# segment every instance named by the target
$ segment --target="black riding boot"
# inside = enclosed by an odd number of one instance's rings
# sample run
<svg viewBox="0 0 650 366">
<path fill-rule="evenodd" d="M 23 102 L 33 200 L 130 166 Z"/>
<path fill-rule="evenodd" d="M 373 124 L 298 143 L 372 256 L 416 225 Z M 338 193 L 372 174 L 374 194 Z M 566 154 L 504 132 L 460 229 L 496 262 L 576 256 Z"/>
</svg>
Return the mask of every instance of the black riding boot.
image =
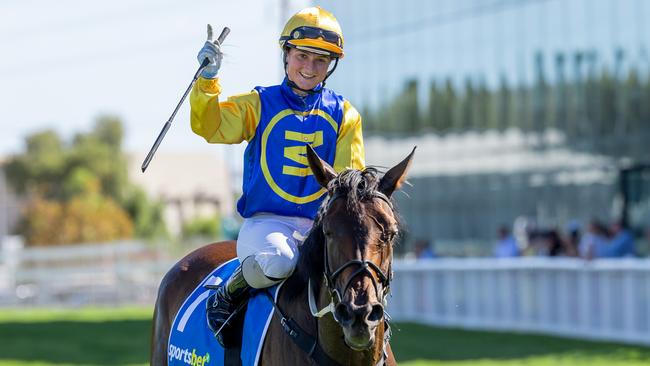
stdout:
<svg viewBox="0 0 650 366">
<path fill-rule="evenodd" d="M 230 324 L 223 326 L 231 315 L 246 298 L 248 293 L 251 288 L 246 281 L 243 275 L 241 264 L 226 282 L 226 283 L 218 287 L 215 292 L 208 297 L 206 304 L 206 312 L 208 325 L 216 337 L 218 341 L 223 347 L 228 346 L 224 340 L 224 333 L 228 333 Z"/>
</svg>

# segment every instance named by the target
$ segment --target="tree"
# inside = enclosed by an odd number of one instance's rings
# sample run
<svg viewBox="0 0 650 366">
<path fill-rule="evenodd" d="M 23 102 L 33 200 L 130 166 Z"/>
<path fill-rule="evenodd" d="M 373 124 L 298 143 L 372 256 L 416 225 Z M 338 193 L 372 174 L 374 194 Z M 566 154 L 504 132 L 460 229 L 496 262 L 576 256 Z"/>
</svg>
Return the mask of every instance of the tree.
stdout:
<svg viewBox="0 0 650 366">
<path fill-rule="evenodd" d="M 401 116 L 403 125 L 405 132 L 412 134 L 419 132 L 422 127 L 419 104 L 418 101 L 418 84 L 416 79 L 407 82 L 403 93 L 397 103 L 396 107 L 396 112 L 400 114 L 394 117 L 397 119 Z"/>
<path fill-rule="evenodd" d="M 476 96 L 473 84 L 471 78 L 466 78 L 464 86 L 464 94 L 461 100 L 460 105 L 460 119 L 458 120 L 459 124 L 455 126 L 457 130 L 462 131 L 466 131 L 472 129 L 474 123 L 476 118 L 474 105 Z"/>
<path fill-rule="evenodd" d="M 113 151 L 118 152 L 121 150 L 124 133 L 123 127 L 121 121 L 118 117 L 110 115 L 103 115 L 98 118 L 95 124 L 95 126 L 91 134 L 95 136 L 100 141 L 112 148 Z"/>
<path fill-rule="evenodd" d="M 95 125 L 94 129 L 89 133 L 76 135 L 70 148 L 70 155 L 67 161 L 66 171 L 70 172 L 80 167 L 86 168 L 98 177 L 101 183 L 101 192 L 119 202 L 123 202 L 128 188 L 127 161 L 121 150 L 122 127 L 118 120 L 106 118 L 100 118 Z"/>
<path fill-rule="evenodd" d="M 151 201 L 141 187 L 131 186 L 125 200 L 123 205 L 126 210 L 133 221 L 135 234 L 137 237 L 146 238 L 167 237 L 169 234 L 165 225 L 163 216 L 164 206 L 162 201 Z"/>
<path fill-rule="evenodd" d="M 489 128 L 495 128 L 501 131 L 513 126 L 512 109 L 513 111 L 512 102 L 512 93 L 505 75 L 501 75 L 499 89 L 497 93 L 496 119 L 496 123 L 493 127 L 490 124 Z"/>
<path fill-rule="evenodd" d="M 543 54 L 539 51 L 535 56 L 535 79 L 532 84 L 526 82 L 514 83 L 502 73 L 498 85 L 494 87 L 487 85 L 484 79 L 464 78 L 461 85 L 447 78 L 443 84 L 438 78 L 429 84 L 429 97 L 425 115 L 419 115 L 416 80 L 407 81 L 404 89 L 390 102 L 379 108 L 367 109 L 364 113 L 372 123 L 365 124 L 377 132 L 397 132 L 415 134 L 430 130 L 441 135 L 451 130 L 456 131 L 495 129 L 502 131 L 513 126 L 534 133 L 541 133 L 549 129 L 555 129 L 564 133 L 570 148 L 618 157 L 647 158 L 645 143 L 650 137 L 650 102 L 650 73 L 647 65 L 633 65 L 625 67 L 630 61 L 622 50 L 614 50 L 614 65 L 600 63 L 597 51 L 588 49 L 569 52 L 558 52 L 553 57 L 553 75 L 548 75 Z"/>
<path fill-rule="evenodd" d="M 475 118 L 474 127 L 479 130 L 487 130 L 493 123 L 495 113 L 493 93 L 488 88 L 485 80 L 481 79 L 478 84 L 475 101 L 474 110 L 474 114 Z"/>
<path fill-rule="evenodd" d="M 127 213 L 113 200 L 97 194 L 85 194 L 73 198 L 66 202 L 59 202 L 36 197 L 26 208 L 21 225 L 21 230 L 28 245 L 50 245 L 98 242 L 103 242 L 133 237 L 133 226 Z"/>
<path fill-rule="evenodd" d="M 18 193 L 26 196 L 30 202 L 24 215 L 20 230 L 29 244 L 77 243 L 85 241 L 104 241 L 131 237 L 134 233 L 141 237 L 166 235 L 162 213 L 163 208 L 161 202 L 150 202 L 142 190 L 135 187 L 128 181 L 126 157 L 121 149 L 123 134 L 122 124 L 117 117 L 104 116 L 99 118 L 90 132 L 76 134 L 71 143 L 65 144 L 55 132 L 49 130 L 33 134 L 26 138 L 26 152 L 11 157 L 5 167 L 7 180 Z"/>
<path fill-rule="evenodd" d="M 58 183 L 62 180 L 66 159 L 63 143 L 57 134 L 51 130 L 47 130 L 27 136 L 26 141 L 26 152 L 9 160 L 5 168 L 7 175 L 7 179 L 17 193 L 24 194 L 32 192 L 40 194 L 46 197 L 59 197 L 62 189 Z"/>
<path fill-rule="evenodd" d="M 197 217 L 190 221 L 184 224 L 182 230 L 182 234 L 184 238 L 191 238 L 195 237 L 208 238 L 215 238 L 219 237 L 221 230 L 221 222 L 218 216 L 212 217 Z"/>
<path fill-rule="evenodd" d="M 536 79 L 534 87 L 533 96 L 534 99 L 532 105 L 533 110 L 532 113 L 531 129 L 536 132 L 544 131 L 550 124 L 548 120 L 549 119 L 547 106 L 548 102 L 549 89 L 544 70 L 544 61 L 542 52 L 538 51 L 535 58 Z"/>
</svg>

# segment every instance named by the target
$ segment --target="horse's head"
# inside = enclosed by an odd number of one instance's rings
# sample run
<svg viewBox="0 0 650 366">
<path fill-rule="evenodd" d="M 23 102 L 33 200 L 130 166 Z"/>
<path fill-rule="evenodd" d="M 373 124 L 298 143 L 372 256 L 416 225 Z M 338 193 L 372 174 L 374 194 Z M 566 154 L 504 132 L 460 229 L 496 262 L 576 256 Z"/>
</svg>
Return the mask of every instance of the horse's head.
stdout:
<svg viewBox="0 0 650 366">
<path fill-rule="evenodd" d="M 322 271 L 325 275 L 325 284 L 334 304 L 333 316 L 342 327 L 346 344 L 353 349 L 360 351 L 374 346 L 376 329 L 383 322 L 385 298 L 388 294 L 392 275 L 392 243 L 398 232 L 398 219 L 390 199 L 393 192 L 398 189 L 405 177 L 415 149 L 406 159 L 388 171 L 383 177 L 379 178 L 375 169 L 369 168 L 363 171 L 353 170 L 346 170 L 339 175 L 309 147 L 307 153 L 309 164 L 318 183 L 327 189 L 328 197 L 321 209 L 314 228 L 323 232 L 314 234 L 322 237 Z"/>
</svg>

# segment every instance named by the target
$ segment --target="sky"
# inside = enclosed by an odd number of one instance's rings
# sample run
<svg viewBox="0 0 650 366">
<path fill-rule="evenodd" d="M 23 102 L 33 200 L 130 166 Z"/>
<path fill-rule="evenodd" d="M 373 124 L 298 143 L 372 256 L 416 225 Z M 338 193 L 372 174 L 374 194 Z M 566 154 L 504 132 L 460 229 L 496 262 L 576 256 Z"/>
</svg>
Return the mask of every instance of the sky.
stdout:
<svg viewBox="0 0 650 366">
<path fill-rule="evenodd" d="M 188 85 L 198 66 L 196 55 L 206 39 L 206 24 L 212 24 L 217 34 L 225 25 L 232 29 L 222 48 L 225 56 L 220 73 L 224 96 L 245 93 L 255 86 L 277 84 L 282 79 L 281 56 L 277 41 L 285 16 L 281 14 L 281 0 L 195 1 L 185 2 L 164 0 L 60 1 L 26 0 L 0 2 L 0 42 L 3 50 L 0 59 L 0 100 L 2 112 L 0 142 L 0 157 L 24 151 L 24 138 L 31 133 L 46 129 L 54 129 L 67 140 L 76 133 L 90 131 L 98 115 L 107 114 L 120 116 L 125 124 L 125 148 L 131 152 L 148 151 Z M 191 132 L 189 125 L 189 101 L 185 100 L 160 148 L 169 151 L 220 151 Z M 286 10 L 290 15 L 308 4 L 306 0 L 286 0 Z"/>
</svg>

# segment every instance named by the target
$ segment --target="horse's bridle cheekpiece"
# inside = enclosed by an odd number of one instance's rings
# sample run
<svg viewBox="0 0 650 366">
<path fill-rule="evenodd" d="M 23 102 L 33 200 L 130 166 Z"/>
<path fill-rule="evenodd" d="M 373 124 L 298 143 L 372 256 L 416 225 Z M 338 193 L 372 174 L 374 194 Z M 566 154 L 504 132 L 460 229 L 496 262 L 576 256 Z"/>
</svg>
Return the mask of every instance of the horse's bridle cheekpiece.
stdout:
<svg viewBox="0 0 650 366">
<path fill-rule="evenodd" d="M 350 275 L 344 285 L 342 290 L 343 294 L 356 276 L 364 272 L 369 273 L 376 294 L 381 303 L 385 305 L 386 296 L 390 293 L 390 283 L 392 279 L 392 270 L 389 266 L 388 274 L 385 274 L 379 266 L 370 260 L 353 259 L 343 264 L 339 268 L 332 272 L 329 264 L 327 244 L 324 245 L 325 277 L 326 285 L 332 301 L 330 308 L 333 309 L 342 301 L 342 296 L 335 285 L 337 277 L 347 268 L 353 266 L 360 267 Z M 372 198 L 378 198 L 386 202 L 393 211 L 393 206 L 389 198 L 384 194 L 378 191 L 372 191 Z M 344 197 L 346 194 L 335 192 L 329 200 L 327 207 L 328 210 L 336 199 Z M 376 279 L 372 274 L 371 269 L 375 272 L 382 286 L 382 292 L 379 291 Z M 339 322 L 334 312 L 332 311 L 335 320 Z"/>
</svg>

